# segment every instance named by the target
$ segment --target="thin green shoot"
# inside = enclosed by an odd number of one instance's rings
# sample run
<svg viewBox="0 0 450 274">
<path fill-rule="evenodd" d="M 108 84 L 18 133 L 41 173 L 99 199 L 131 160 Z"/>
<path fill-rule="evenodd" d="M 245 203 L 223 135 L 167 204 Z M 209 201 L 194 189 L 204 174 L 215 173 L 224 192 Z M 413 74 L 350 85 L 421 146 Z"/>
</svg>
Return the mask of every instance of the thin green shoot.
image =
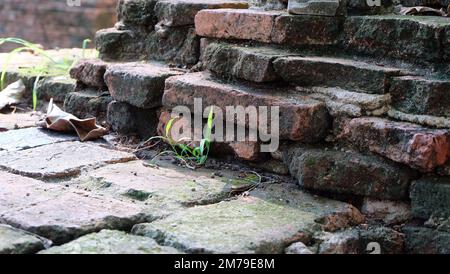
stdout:
<svg viewBox="0 0 450 274">
<path fill-rule="evenodd" d="M 211 108 L 208 116 L 206 129 L 204 133 L 204 137 L 202 138 L 198 145 L 194 142 L 186 143 L 190 140 L 175 140 L 172 138 L 170 133 L 174 123 L 179 117 L 176 117 L 169 120 L 165 127 L 165 136 L 157 136 L 153 137 L 146 141 L 146 143 L 153 140 L 161 140 L 167 143 L 171 148 L 171 150 L 166 150 L 160 153 L 154 157 L 152 161 L 163 155 L 171 155 L 175 158 L 179 160 L 184 165 L 189 168 L 194 169 L 205 164 L 209 156 L 211 144 L 211 136 L 213 127 L 214 113 L 213 108 Z"/>
</svg>

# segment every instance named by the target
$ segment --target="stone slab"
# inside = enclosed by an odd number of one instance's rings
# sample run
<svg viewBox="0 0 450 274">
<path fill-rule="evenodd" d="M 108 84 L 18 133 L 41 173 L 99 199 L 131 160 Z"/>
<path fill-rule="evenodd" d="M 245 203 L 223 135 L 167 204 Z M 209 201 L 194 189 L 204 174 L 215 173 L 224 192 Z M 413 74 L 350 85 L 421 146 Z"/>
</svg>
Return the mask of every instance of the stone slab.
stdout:
<svg viewBox="0 0 450 274">
<path fill-rule="evenodd" d="M 79 174 L 83 168 L 93 167 L 111 163 L 125 162 L 135 159 L 134 155 L 105 148 L 90 143 L 70 142 L 65 142 L 46 145 L 30 149 L 5 153 L 2 156 L 2 160 L 0 163 L 0 167 L 14 173 L 33 177 L 46 178 L 60 178 L 74 176 Z"/>
<path fill-rule="evenodd" d="M 24 128 L 32 127 L 36 126 L 36 124 L 42 117 L 43 116 L 39 113 L 26 112 L 22 113 L 18 113 L 0 114 L 0 131 L 4 131 L 8 130 Z"/>
<path fill-rule="evenodd" d="M 71 183 L 76 188 L 89 190 L 95 193 L 112 196 L 121 199 L 126 199 L 142 205 L 156 218 L 168 215 L 185 207 L 215 203 L 231 197 L 233 191 L 237 188 L 257 183 L 253 174 L 243 178 L 239 177 L 240 173 L 225 170 L 221 171 L 221 177 L 213 176 L 214 170 L 203 169 L 192 170 L 174 165 L 165 161 L 160 161 L 158 167 L 152 167 L 142 161 L 133 161 L 125 163 L 110 165 L 97 169 L 75 179 Z"/>
<path fill-rule="evenodd" d="M 78 139 L 75 135 L 63 134 L 44 129 L 39 128 L 35 127 L 30 128 L 20 129 L 0 133 L 0 150 L 12 151 L 25 150 L 23 149 L 35 148 L 40 146 L 59 143 L 64 142 L 74 141 Z"/>
<path fill-rule="evenodd" d="M 0 224 L 0 254 L 32 254 L 37 252 L 51 245 L 51 241 L 42 238 L 22 230 L 14 228 L 8 225 Z"/>
<path fill-rule="evenodd" d="M 121 231 L 103 230 L 97 233 L 94 233 L 83 236 L 73 241 L 58 247 L 53 247 L 44 251 L 39 252 L 39 254 L 176 254 L 180 253 L 176 249 L 169 247 L 164 247 L 159 245 L 152 239 L 146 237 L 131 235 Z"/>
<path fill-rule="evenodd" d="M 123 230 L 131 228 L 134 224 L 151 220 L 147 215 L 143 214 L 139 207 L 131 203 L 127 203 L 107 197 L 99 196 L 89 192 L 56 184 L 46 183 L 29 178 L 0 171 L 0 222 L 28 231 L 51 240 L 56 244 L 62 244 L 80 236 L 106 228 Z"/>
<path fill-rule="evenodd" d="M 148 224 L 138 224 L 133 229 L 133 233 L 153 238 L 161 244 L 172 246 L 187 253 L 283 253 L 285 247 L 301 238 L 323 229 L 332 231 L 362 222 L 362 217 L 356 209 L 345 203 L 314 197 L 296 189 L 294 185 L 273 184 L 250 192 L 249 196 L 244 196 L 234 200 L 206 206 L 194 207 Z"/>
</svg>

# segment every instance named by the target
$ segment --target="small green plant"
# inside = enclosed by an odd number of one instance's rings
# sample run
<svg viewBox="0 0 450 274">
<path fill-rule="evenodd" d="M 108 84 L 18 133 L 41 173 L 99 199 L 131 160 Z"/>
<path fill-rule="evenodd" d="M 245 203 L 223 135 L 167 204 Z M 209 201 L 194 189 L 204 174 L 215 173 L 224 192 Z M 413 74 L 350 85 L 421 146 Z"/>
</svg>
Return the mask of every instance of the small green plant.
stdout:
<svg viewBox="0 0 450 274">
<path fill-rule="evenodd" d="M 2 70 L 0 77 L 0 91 L 5 88 L 7 70 L 8 66 L 15 55 L 21 52 L 32 52 L 38 56 L 42 57 L 43 61 L 36 65 L 28 67 L 23 67 L 18 69 L 19 74 L 24 75 L 31 75 L 36 77 L 34 83 L 32 92 L 33 108 L 36 111 L 37 101 L 37 88 L 39 80 L 44 77 L 59 76 L 63 76 L 68 75 L 71 68 L 78 62 L 79 58 L 71 56 L 67 56 L 57 59 L 53 57 L 44 50 L 38 45 L 19 38 L 9 37 L 11 38 L 0 38 L 0 47 L 2 44 L 9 43 L 19 45 L 19 47 L 9 52 L 5 62 L 3 63 Z M 83 41 L 81 58 L 85 58 L 86 54 L 86 50 L 89 42 L 92 42 L 88 39 Z"/>
<path fill-rule="evenodd" d="M 159 139 L 164 141 L 170 146 L 171 150 L 166 150 L 160 153 L 154 157 L 152 161 L 159 157 L 163 155 L 173 155 L 177 159 L 182 162 L 185 166 L 189 168 L 194 169 L 199 166 L 204 165 L 208 158 L 210 151 L 211 141 L 211 137 L 213 124 L 214 113 L 212 107 L 208 116 L 206 129 L 202 139 L 197 146 L 194 142 L 186 143 L 187 140 L 179 140 L 175 141 L 171 136 L 170 132 L 172 128 L 174 123 L 179 117 L 176 117 L 169 120 L 165 127 L 165 136 L 157 136 L 153 137 L 146 141 L 146 143 L 153 140 Z"/>
</svg>

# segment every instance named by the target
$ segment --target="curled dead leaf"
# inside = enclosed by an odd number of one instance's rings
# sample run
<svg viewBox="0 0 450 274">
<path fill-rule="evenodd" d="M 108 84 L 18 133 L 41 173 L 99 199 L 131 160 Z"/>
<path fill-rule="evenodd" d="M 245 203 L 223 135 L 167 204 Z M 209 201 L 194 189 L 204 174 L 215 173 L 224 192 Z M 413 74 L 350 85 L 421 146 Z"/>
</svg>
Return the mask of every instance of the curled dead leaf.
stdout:
<svg viewBox="0 0 450 274">
<path fill-rule="evenodd" d="M 85 141 L 97 139 L 105 135 L 108 131 L 107 129 L 96 124 L 96 118 L 80 119 L 73 115 L 62 110 L 57 106 L 53 103 L 53 99 L 50 100 L 45 119 L 37 124 L 41 127 L 56 131 L 63 132 L 71 132 L 75 131 L 79 137 L 81 142 Z"/>
</svg>

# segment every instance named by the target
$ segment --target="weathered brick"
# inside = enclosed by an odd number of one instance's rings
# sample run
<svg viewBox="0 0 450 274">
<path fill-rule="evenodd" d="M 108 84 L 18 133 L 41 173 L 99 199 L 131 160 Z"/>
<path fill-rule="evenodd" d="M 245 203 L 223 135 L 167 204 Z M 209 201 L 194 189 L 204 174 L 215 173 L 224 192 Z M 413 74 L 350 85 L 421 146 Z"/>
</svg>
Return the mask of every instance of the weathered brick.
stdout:
<svg viewBox="0 0 450 274">
<path fill-rule="evenodd" d="M 96 59 L 85 59 L 77 62 L 77 63 L 70 71 L 70 76 L 83 84 L 87 86 L 94 87 L 100 87 L 98 88 L 106 87 L 104 80 L 104 75 L 106 71 L 108 64 L 102 60 Z"/>
<path fill-rule="evenodd" d="M 377 55 L 385 55 L 405 59 L 414 58 L 415 62 L 426 61 L 435 61 L 440 62 L 444 56 L 442 54 L 446 47 L 441 42 L 441 38 L 445 28 L 449 26 L 450 22 L 445 17 L 425 17 L 389 15 L 384 15 L 380 16 L 353 16 L 346 19 L 344 30 L 345 34 L 344 44 L 350 49 L 358 51 L 362 53 Z"/>
<path fill-rule="evenodd" d="M 450 232 L 435 230 L 430 228 L 422 227 L 406 226 L 408 227 L 404 227 L 402 232 L 405 234 L 405 248 L 407 253 L 414 254 L 450 254 Z"/>
<path fill-rule="evenodd" d="M 429 178 L 424 178 L 414 182 L 411 187 L 411 198 L 412 212 L 414 217 L 423 219 L 427 219 L 432 216 L 437 217 L 450 217 L 450 177 L 431 177 Z"/>
<path fill-rule="evenodd" d="M 131 25 L 150 26 L 156 24 L 156 18 L 154 10 L 156 4 L 159 0 L 119 0 L 117 5 L 117 9 L 118 19 L 127 25 Z"/>
<path fill-rule="evenodd" d="M 286 81 L 295 83 L 302 86 L 336 86 L 358 92 L 381 94 L 387 93 L 389 78 L 393 76 L 402 75 L 403 71 L 395 68 L 375 65 L 364 62 L 341 58 L 321 57 L 297 57 L 294 56 L 278 58 L 274 63 L 275 71 Z"/>
<path fill-rule="evenodd" d="M 328 16 L 341 16 L 346 15 L 346 3 L 336 0 L 320 1 L 322 0 L 290 0 L 288 6 L 288 12 L 292 14 L 303 15 Z"/>
<path fill-rule="evenodd" d="M 164 90 L 164 83 L 167 77 L 183 74 L 178 70 L 174 70 L 161 64 L 153 63 L 128 63 L 126 64 L 119 64 L 109 66 L 105 74 L 105 81 L 113 98 L 117 101 L 121 102 L 125 102 L 137 107 L 147 109 L 161 106 L 161 100 Z"/>
<path fill-rule="evenodd" d="M 298 183 L 304 188 L 333 193 L 359 195 L 382 199 L 400 200 L 408 198 L 409 182 L 416 174 L 409 169 L 386 160 L 381 157 L 364 155 L 357 153 L 318 149 L 310 149 L 300 148 L 298 149 L 289 149 L 289 155 L 286 160 L 292 175 L 298 179 Z"/>
<path fill-rule="evenodd" d="M 210 43 L 204 50 L 202 56 L 202 64 L 208 69 L 226 78 L 233 76 L 242 79 L 255 82 L 268 82 L 280 79 L 280 76 L 274 71 L 273 62 L 276 58 L 288 55 L 290 54 L 284 51 L 263 47 L 252 47 L 236 46 L 224 43 Z"/>
<path fill-rule="evenodd" d="M 198 61 L 200 53 L 200 38 L 195 34 L 195 30 L 192 26 L 170 27 L 164 27 L 159 28 L 158 30 L 151 33 L 146 40 L 146 50 L 149 58 L 153 60 L 162 61 L 176 65 L 180 67 L 196 65 Z"/>
<path fill-rule="evenodd" d="M 218 10 L 203 10 L 198 13 L 195 20 L 197 35 L 216 38 L 235 39 L 251 40 L 268 43 L 272 42 L 278 44 L 297 45 L 327 45 L 336 43 L 341 30 L 342 23 L 342 19 L 334 17 L 318 16 L 292 16 L 282 12 L 274 11 L 250 10 L 216 9 Z"/>
<path fill-rule="evenodd" d="M 66 97 L 64 103 L 64 110 L 67 112 L 72 114 L 81 119 L 97 117 L 97 121 L 101 122 L 106 120 L 106 114 L 108 105 L 112 100 L 111 96 L 106 92 L 99 94 L 95 91 L 89 90 L 81 90 L 83 91 L 69 93 Z"/>
<path fill-rule="evenodd" d="M 63 103 L 67 94 L 75 90 L 75 81 L 66 76 L 57 76 L 55 77 L 51 77 L 40 80 L 36 87 L 38 100 L 39 99 L 46 101 L 50 101 L 52 97 L 55 103 Z"/>
<path fill-rule="evenodd" d="M 219 9 L 223 8 L 238 9 L 245 9 L 249 7 L 247 1 L 229 0 L 198 0 L 194 1 L 178 0 L 162 0 L 157 3 L 155 8 L 155 12 L 158 19 L 159 23 L 168 26 L 176 26 L 193 25 L 195 16 L 200 10 L 209 9 Z"/>
<path fill-rule="evenodd" d="M 263 42 L 271 42 L 271 34 L 274 27 L 274 22 L 276 17 L 282 13 L 278 12 L 272 11 L 248 10 L 219 9 L 217 10 L 202 10 L 196 15 L 195 20 L 196 31 L 198 35 L 203 36 L 216 38 L 253 40 Z"/>
<path fill-rule="evenodd" d="M 432 171 L 438 166 L 444 165 L 450 155 L 450 130 L 431 129 L 422 127 L 418 125 L 409 123 L 392 121 L 381 118 L 364 117 L 351 120 L 345 124 L 340 136 L 346 142 L 363 150 L 375 152 L 396 162 L 403 163 L 423 171 Z"/>
<path fill-rule="evenodd" d="M 385 224 L 389 225 L 400 224 L 408 222 L 412 217 L 411 210 L 411 206 L 409 201 L 401 201 L 381 200 L 369 198 L 365 198 L 361 207 L 361 212 L 369 219 L 377 221 L 381 221 Z"/>
<path fill-rule="evenodd" d="M 98 30 L 95 36 L 96 47 L 99 52 L 100 59 L 108 61 L 142 60 L 146 58 L 146 51 L 145 49 L 146 45 L 145 40 L 146 34 L 135 32 L 131 30 L 120 30 L 113 28 Z"/>
<path fill-rule="evenodd" d="M 317 16 L 304 16 L 282 15 L 275 19 L 271 41 L 278 44 L 285 44 L 294 46 L 309 45 L 333 45 L 337 43 L 342 30 L 343 19 L 339 17 Z"/>
<path fill-rule="evenodd" d="M 450 81 L 442 80 L 434 80 L 421 77 L 406 76 L 392 79 L 390 90 L 392 98 L 392 104 L 396 109 L 406 113 L 422 115 L 429 115 L 450 117 Z"/>
<path fill-rule="evenodd" d="M 143 138 L 149 138 L 155 134 L 158 122 L 157 111 L 156 109 L 141 109 L 133 106 L 126 103 L 114 101 L 108 105 L 107 114 L 107 122 L 111 127 L 115 131 L 121 134 L 133 135 L 137 135 Z"/>
<path fill-rule="evenodd" d="M 321 244 L 320 242 L 318 253 L 321 254 L 370 254 L 373 250 L 368 249 L 371 243 L 378 243 L 380 246 L 379 254 L 402 254 L 404 245 L 404 235 L 392 229 L 374 224 L 373 226 L 357 227 L 344 230 L 331 234 L 326 234 L 320 237 Z"/>
</svg>

